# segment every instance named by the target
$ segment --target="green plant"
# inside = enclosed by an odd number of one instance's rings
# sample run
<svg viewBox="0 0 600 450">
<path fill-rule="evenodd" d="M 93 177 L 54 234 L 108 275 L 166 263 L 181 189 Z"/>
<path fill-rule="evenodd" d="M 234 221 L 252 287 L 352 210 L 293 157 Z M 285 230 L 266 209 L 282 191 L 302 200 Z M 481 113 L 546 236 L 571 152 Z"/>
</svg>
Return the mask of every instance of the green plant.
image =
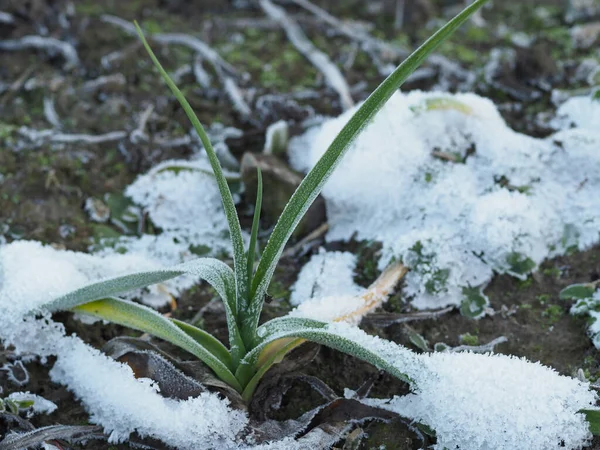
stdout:
<svg viewBox="0 0 600 450">
<path fill-rule="evenodd" d="M 308 173 L 285 207 L 255 268 L 256 245 L 262 194 L 261 176 L 259 171 L 257 199 L 249 247 L 246 251 L 233 199 L 221 166 L 205 131 L 189 104 L 158 61 L 136 23 L 136 28 L 145 47 L 156 67 L 188 116 L 206 149 L 220 192 L 228 223 L 233 251 L 233 268 L 216 259 L 202 258 L 165 270 L 137 273 L 94 283 L 55 299 L 45 306 L 50 311 L 73 310 L 151 334 L 185 349 L 208 365 L 218 377 L 238 391 L 246 401 L 250 399 L 261 378 L 271 366 L 281 360 L 289 351 L 307 340 L 328 346 L 365 360 L 408 382 L 408 377 L 379 355 L 345 338 L 328 328 L 329 323 L 306 319 L 287 317 L 272 320 L 259 327 L 259 318 L 267 290 L 282 252 L 293 231 L 351 144 L 391 96 L 424 59 L 488 0 L 475 0 L 471 5 L 449 22 L 406 59 L 369 97 L 348 122 L 313 169 Z M 187 272 L 195 274 L 206 280 L 223 299 L 229 334 L 229 348 L 201 329 L 180 321 L 166 318 L 147 307 L 115 297 L 127 291 L 164 281 Z"/>
</svg>

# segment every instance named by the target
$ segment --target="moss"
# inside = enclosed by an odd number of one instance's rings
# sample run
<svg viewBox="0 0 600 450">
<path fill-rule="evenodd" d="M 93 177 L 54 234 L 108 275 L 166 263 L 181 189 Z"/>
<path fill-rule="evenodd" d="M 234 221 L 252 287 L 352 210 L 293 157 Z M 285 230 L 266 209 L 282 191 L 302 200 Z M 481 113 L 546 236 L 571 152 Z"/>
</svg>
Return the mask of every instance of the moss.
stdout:
<svg viewBox="0 0 600 450">
<path fill-rule="evenodd" d="M 478 346 L 479 344 L 479 337 L 476 335 L 469 333 L 464 333 L 466 334 L 461 334 L 459 337 L 461 344 L 471 346 Z"/>
<path fill-rule="evenodd" d="M 543 275 L 554 279 L 559 279 L 561 275 L 561 270 L 556 267 L 550 267 L 552 268 L 547 268 L 542 271 Z"/>
<path fill-rule="evenodd" d="M 533 278 L 531 277 L 526 278 L 528 279 L 522 280 L 518 280 L 518 288 L 519 290 L 523 290 L 527 289 L 531 286 L 533 282 Z"/>
<path fill-rule="evenodd" d="M 537 300 L 543 305 L 548 302 L 551 298 L 552 297 L 548 294 L 542 294 L 538 296 L 537 295 Z"/>
<path fill-rule="evenodd" d="M 565 314 L 563 308 L 559 305 L 550 305 L 543 311 L 542 316 L 546 319 L 546 323 L 551 326 L 557 323 Z"/>
</svg>

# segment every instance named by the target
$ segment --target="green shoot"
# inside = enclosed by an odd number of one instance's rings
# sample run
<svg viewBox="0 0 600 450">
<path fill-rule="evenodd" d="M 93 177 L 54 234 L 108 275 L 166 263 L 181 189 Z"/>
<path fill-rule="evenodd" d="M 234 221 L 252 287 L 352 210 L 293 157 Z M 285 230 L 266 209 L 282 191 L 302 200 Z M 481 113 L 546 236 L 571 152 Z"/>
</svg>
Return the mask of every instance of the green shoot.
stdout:
<svg viewBox="0 0 600 450">
<path fill-rule="evenodd" d="M 217 182 L 228 223 L 233 252 L 233 269 L 222 262 L 212 258 L 202 258 L 164 270 L 126 275 L 90 284 L 53 300 L 45 305 L 49 311 L 74 310 L 145 332 L 181 347 L 209 366 L 219 378 L 241 393 L 246 402 L 250 400 L 263 375 L 293 349 L 307 340 L 331 347 L 364 360 L 407 382 L 411 380 L 381 355 L 344 336 L 323 322 L 289 317 L 272 320 L 259 328 L 258 324 L 266 292 L 285 245 L 299 222 L 341 160 L 352 143 L 394 93 L 424 60 L 433 51 L 488 0 L 475 0 L 472 4 L 450 21 L 403 62 L 369 97 L 355 113 L 322 157 L 304 179 L 285 207 L 254 271 L 262 197 L 262 176 L 259 169 L 257 196 L 248 251 L 244 250 L 242 232 L 231 192 L 216 154 L 203 127 L 188 102 L 156 58 L 137 23 L 135 25 L 141 40 L 156 68 L 181 105 L 195 129 L 205 148 Z M 229 332 L 229 349 L 205 331 L 180 321 L 167 319 L 149 308 L 114 297 L 125 292 L 168 280 L 185 273 L 204 278 L 223 299 Z"/>
</svg>

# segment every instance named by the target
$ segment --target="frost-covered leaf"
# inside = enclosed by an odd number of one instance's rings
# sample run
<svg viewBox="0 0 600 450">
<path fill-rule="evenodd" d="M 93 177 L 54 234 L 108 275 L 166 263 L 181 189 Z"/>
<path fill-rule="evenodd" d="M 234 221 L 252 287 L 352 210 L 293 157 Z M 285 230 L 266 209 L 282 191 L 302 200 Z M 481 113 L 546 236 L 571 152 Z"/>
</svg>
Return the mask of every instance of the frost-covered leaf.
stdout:
<svg viewBox="0 0 600 450">
<path fill-rule="evenodd" d="M 136 31 L 146 50 L 163 79 L 179 102 L 193 126 L 205 149 L 218 185 L 222 203 L 224 208 L 228 223 L 233 252 L 234 266 L 235 273 L 237 274 L 235 287 L 239 308 L 249 298 L 248 291 L 248 279 L 244 276 L 246 268 L 246 257 L 241 228 L 232 195 L 228 185 L 217 155 L 204 128 L 186 99 L 159 62 L 145 38 L 140 26 L 135 22 Z M 235 315 L 239 314 L 237 310 L 232 308 Z"/>
<path fill-rule="evenodd" d="M 424 352 L 426 352 L 430 351 L 429 344 L 428 342 L 423 336 L 412 329 L 408 329 L 408 335 L 409 341 L 419 349 Z"/>
<path fill-rule="evenodd" d="M 91 425 L 81 426 L 53 425 L 22 433 L 15 433 L 7 435 L 0 443 L 0 450 L 21 450 L 27 448 L 37 448 L 42 445 L 47 441 L 58 440 L 66 440 L 73 443 L 98 439 L 106 439 L 101 427 Z"/>
<path fill-rule="evenodd" d="M 220 261 L 212 258 L 199 258 L 186 263 L 166 269 L 133 273 L 96 282 L 67 293 L 45 304 L 44 308 L 50 311 L 67 310 L 86 302 L 116 295 L 171 279 L 186 273 L 195 274 L 207 280 L 227 303 L 235 310 L 235 296 L 232 297 L 232 286 L 236 286 L 232 271 L 227 265 Z"/>
<path fill-rule="evenodd" d="M 475 319 L 483 316 L 485 312 L 485 308 L 489 305 L 489 298 L 483 294 L 483 287 L 462 287 L 463 300 L 461 303 L 460 310 L 461 314 L 466 317 Z"/>
<path fill-rule="evenodd" d="M 207 364 L 222 379 L 236 389 L 241 390 L 241 387 L 231 372 L 232 365 L 231 356 L 226 348 L 213 336 L 199 329 L 195 329 L 191 338 L 189 329 L 192 325 L 186 325 L 187 332 L 171 321 L 148 307 L 115 298 L 108 298 L 83 304 L 73 308 L 73 311 L 85 314 L 144 332 L 172 343 L 191 353 Z"/>
</svg>

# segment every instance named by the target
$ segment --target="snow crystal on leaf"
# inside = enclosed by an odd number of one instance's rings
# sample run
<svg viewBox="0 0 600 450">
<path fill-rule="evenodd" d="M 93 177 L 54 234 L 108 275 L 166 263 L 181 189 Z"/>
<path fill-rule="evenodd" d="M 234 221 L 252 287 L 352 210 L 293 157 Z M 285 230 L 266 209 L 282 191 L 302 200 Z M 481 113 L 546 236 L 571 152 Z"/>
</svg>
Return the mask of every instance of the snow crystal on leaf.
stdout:
<svg viewBox="0 0 600 450">
<path fill-rule="evenodd" d="M 291 294 L 290 303 L 295 306 L 309 299 L 328 296 L 347 296 L 356 295 L 364 289 L 355 284 L 353 280 L 357 260 L 356 256 L 348 252 L 328 252 L 321 248 L 318 253 L 312 256 L 309 262 L 303 266 L 299 274 L 296 282 L 291 289 Z"/>
<path fill-rule="evenodd" d="M 27 392 L 15 392 L 10 394 L 7 398 L 14 401 L 19 402 L 32 402 L 31 411 L 28 416 L 35 414 L 50 414 L 57 409 L 57 405 L 54 403 L 38 395 Z"/>
<path fill-rule="evenodd" d="M 327 240 L 346 240 L 353 238 L 382 241 L 384 249 L 379 264 L 382 269 L 395 257 L 411 268 L 405 279 L 404 292 L 418 308 L 433 308 L 465 302 L 463 290 L 486 285 L 496 270 L 524 278 L 545 259 L 563 253 L 568 247 L 586 248 L 598 242 L 600 225 L 600 154 L 597 150 L 600 145 L 599 119 L 576 122 L 581 128 L 562 131 L 546 139 L 536 139 L 513 131 L 505 123 L 492 102 L 476 95 L 412 92 L 395 94 L 351 147 L 323 190 L 327 205 L 329 229 Z M 290 161 L 296 169 L 305 171 L 314 165 L 352 114 L 353 110 L 310 131 L 290 144 Z"/>
</svg>

